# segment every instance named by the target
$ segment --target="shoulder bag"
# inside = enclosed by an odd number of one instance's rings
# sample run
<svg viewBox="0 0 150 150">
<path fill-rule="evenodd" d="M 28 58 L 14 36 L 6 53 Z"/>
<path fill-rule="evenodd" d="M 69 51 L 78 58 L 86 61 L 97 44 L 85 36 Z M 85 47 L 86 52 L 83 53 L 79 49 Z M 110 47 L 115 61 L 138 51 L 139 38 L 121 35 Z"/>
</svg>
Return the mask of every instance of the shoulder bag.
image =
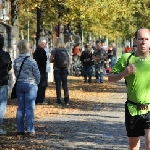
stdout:
<svg viewBox="0 0 150 150">
<path fill-rule="evenodd" d="M 29 56 L 26 56 L 23 61 L 20 67 L 19 73 L 16 79 L 16 81 L 12 89 L 11 95 L 11 99 L 13 99 L 17 98 L 16 90 L 16 86 L 18 78 L 19 78 L 22 67 L 25 61 Z"/>
</svg>

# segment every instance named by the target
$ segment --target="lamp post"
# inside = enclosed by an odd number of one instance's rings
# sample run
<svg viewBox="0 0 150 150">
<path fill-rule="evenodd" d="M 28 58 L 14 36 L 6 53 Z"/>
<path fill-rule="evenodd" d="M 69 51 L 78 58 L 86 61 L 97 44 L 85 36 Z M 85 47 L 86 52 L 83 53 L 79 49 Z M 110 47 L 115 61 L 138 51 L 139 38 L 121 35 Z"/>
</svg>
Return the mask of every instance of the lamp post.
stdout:
<svg viewBox="0 0 150 150">
<path fill-rule="evenodd" d="M 3 17 L 3 22 L 6 23 L 6 0 L 4 0 L 2 1 L 2 5 Z"/>
<path fill-rule="evenodd" d="M 18 54 L 16 49 L 16 45 L 18 41 L 19 37 L 19 33 L 18 20 L 18 0 L 11 0 L 11 18 L 12 32 L 12 41 L 15 41 L 13 42 L 12 42 L 15 48 L 14 49 L 13 51 L 14 55 L 13 53 L 14 59 Z"/>
</svg>

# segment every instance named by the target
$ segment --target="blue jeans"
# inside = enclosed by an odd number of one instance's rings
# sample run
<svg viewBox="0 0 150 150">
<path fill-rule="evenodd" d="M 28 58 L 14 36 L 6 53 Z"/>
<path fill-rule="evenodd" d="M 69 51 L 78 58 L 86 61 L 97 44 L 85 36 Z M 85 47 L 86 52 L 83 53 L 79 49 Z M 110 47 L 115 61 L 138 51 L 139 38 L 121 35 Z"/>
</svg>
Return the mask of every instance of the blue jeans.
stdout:
<svg viewBox="0 0 150 150">
<path fill-rule="evenodd" d="M 61 103 L 62 100 L 61 95 L 61 84 L 62 82 L 62 86 L 64 91 L 64 99 L 65 103 L 69 102 L 69 96 L 68 87 L 67 82 L 68 84 L 67 79 L 68 73 L 68 69 L 65 68 L 65 69 L 54 70 L 54 76 L 56 84 L 56 88 L 57 102 L 60 103 Z"/>
<path fill-rule="evenodd" d="M 117 58 L 114 56 L 111 58 L 111 68 L 113 68 L 113 67 L 116 63 Z"/>
<path fill-rule="evenodd" d="M 100 71 L 100 67 L 99 64 L 95 64 L 95 72 L 96 82 L 99 82 L 103 83 L 104 81 L 104 75 L 103 71 Z"/>
<path fill-rule="evenodd" d="M 5 86 L 0 86 L 0 129 L 1 129 L 3 121 L 4 115 L 6 111 L 7 100 L 8 92 L 8 85 L 3 85 Z"/>
<path fill-rule="evenodd" d="M 83 64 L 83 74 L 85 82 L 87 81 L 87 76 L 88 78 L 88 82 L 91 82 L 92 74 L 92 66 L 88 64 Z"/>
<path fill-rule="evenodd" d="M 27 132 L 35 132 L 34 125 L 34 116 L 35 100 L 37 95 L 37 91 L 38 89 L 37 85 L 29 84 L 30 83 L 17 82 L 16 90 L 17 94 L 17 99 L 18 105 L 16 117 L 17 128 L 17 132 L 24 132 L 25 128 L 24 125 L 25 127 L 25 119 L 26 117 Z"/>
</svg>

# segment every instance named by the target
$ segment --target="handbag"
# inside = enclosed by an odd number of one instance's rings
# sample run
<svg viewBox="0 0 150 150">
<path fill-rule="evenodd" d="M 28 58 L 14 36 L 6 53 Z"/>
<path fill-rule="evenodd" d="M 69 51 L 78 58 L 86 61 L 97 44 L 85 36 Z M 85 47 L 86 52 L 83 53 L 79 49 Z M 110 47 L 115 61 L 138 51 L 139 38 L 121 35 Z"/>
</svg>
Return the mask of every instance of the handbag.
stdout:
<svg viewBox="0 0 150 150">
<path fill-rule="evenodd" d="M 16 79 L 16 82 L 15 82 L 11 92 L 11 99 L 13 99 L 17 98 L 16 90 L 16 86 L 18 78 L 19 78 L 22 67 L 25 61 L 29 56 L 26 56 L 23 61 L 20 67 L 19 73 Z"/>
</svg>

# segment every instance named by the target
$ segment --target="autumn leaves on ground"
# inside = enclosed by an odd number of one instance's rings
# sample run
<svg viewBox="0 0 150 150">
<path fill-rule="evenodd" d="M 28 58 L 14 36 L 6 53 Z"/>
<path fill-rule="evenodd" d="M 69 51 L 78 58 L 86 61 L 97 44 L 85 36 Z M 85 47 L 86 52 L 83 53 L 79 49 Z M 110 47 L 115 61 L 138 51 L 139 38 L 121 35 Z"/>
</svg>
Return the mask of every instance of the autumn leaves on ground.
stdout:
<svg viewBox="0 0 150 150">
<path fill-rule="evenodd" d="M 48 87 L 46 91 L 46 100 L 48 103 L 48 105 L 36 105 L 35 112 L 35 120 L 41 119 L 47 117 L 54 117 L 59 115 L 60 114 L 68 114 L 74 111 L 86 110 L 87 111 L 91 109 L 92 105 L 96 105 L 97 104 L 96 99 L 102 99 L 102 101 L 98 101 L 98 103 L 104 102 L 105 98 L 108 99 L 110 93 L 116 92 L 120 92 L 120 90 L 124 90 L 123 86 L 119 88 L 117 83 L 110 83 L 107 81 L 107 77 L 105 77 L 105 82 L 102 84 L 98 83 L 94 83 L 94 79 L 93 78 L 93 83 L 89 84 L 83 82 L 83 77 L 79 77 L 69 76 L 68 78 L 69 82 L 68 85 L 69 89 L 70 105 L 68 106 L 63 105 L 61 106 L 56 103 L 55 83 L 49 83 Z M 5 140 L 5 141 L 10 138 L 15 140 L 16 125 L 15 122 L 16 110 L 17 106 L 16 104 L 16 100 L 8 100 L 7 111 L 5 115 L 4 124 L 3 122 L 3 127 L 7 132 L 8 130 L 8 135 L 6 136 L 0 136 L 0 140 L 1 142 Z M 62 91 L 62 96 L 63 94 L 63 89 Z M 35 127 L 36 129 L 36 124 Z"/>
</svg>

